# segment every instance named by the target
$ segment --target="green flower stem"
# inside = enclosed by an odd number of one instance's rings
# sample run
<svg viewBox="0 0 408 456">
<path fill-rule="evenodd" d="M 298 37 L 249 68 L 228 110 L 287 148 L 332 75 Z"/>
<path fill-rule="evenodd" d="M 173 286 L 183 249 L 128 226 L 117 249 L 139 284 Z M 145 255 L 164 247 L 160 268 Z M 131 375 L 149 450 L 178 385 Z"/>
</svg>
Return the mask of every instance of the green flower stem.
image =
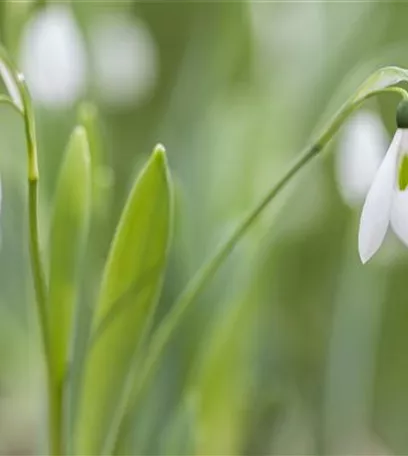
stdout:
<svg viewBox="0 0 408 456">
<path fill-rule="evenodd" d="M 6 50 L 0 46 L 0 65 L 1 74 L 11 97 L 0 95 L 0 103 L 10 106 L 22 116 L 24 123 L 25 136 L 27 145 L 29 226 L 29 242 L 32 274 L 39 322 L 45 358 L 48 388 L 48 401 L 49 453 L 55 456 L 61 455 L 62 450 L 62 417 L 62 394 L 58 383 L 55 378 L 50 346 L 50 331 L 47 304 L 48 293 L 40 246 L 38 204 L 38 187 L 39 179 L 37 146 L 34 113 L 28 88 L 22 74 L 18 72 L 9 58 Z"/>
<path fill-rule="evenodd" d="M 35 133 L 35 128 L 34 117 L 28 92 L 24 83 L 22 92 L 25 109 L 24 114 L 28 156 L 29 206 L 30 250 L 31 261 L 35 293 L 46 361 L 47 378 L 48 386 L 48 399 L 49 453 L 53 456 L 58 456 L 62 454 L 62 392 L 60 389 L 58 380 L 55 378 L 49 338 L 50 336 L 50 324 L 48 316 L 47 301 L 48 293 L 40 246 L 38 207 L 38 187 L 39 179 L 37 145 Z"/>
<path fill-rule="evenodd" d="M 41 254 L 39 230 L 38 203 L 38 186 L 39 180 L 37 147 L 36 143 L 34 119 L 30 102 L 27 91 L 23 91 L 23 98 L 25 107 L 24 114 L 26 136 L 28 156 L 28 185 L 29 217 L 29 233 L 31 262 L 35 294 L 46 362 L 48 390 L 48 400 L 49 452 L 52 456 L 57 456 L 61 454 L 62 442 L 62 396 L 54 376 L 49 342 L 50 330 L 47 306 L 47 298 L 48 294 L 45 274 Z"/>
<path fill-rule="evenodd" d="M 389 88 L 383 89 L 378 91 L 377 94 L 383 92 L 393 92 L 399 95 L 400 95 L 403 100 L 408 100 L 408 93 L 405 89 L 398 87 L 387 87 Z"/>
<path fill-rule="evenodd" d="M 61 430 L 61 399 L 58 392 L 55 387 L 55 383 L 53 377 L 50 355 L 49 334 L 49 325 L 46 304 L 46 298 L 47 294 L 45 277 L 41 259 L 38 225 L 38 179 L 34 180 L 29 179 L 28 188 L 29 212 L 29 226 L 30 248 L 31 263 L 36 300 L 42 338 L 46 362 L 48 390 L 48 409 L 49 431 L 49 454 L 57 456 L 60 454 Z"/>
<path fill-rule="evenodd" d="M 398 87 L 391 87 L 373 91 L 363 97 L 356 102 L 348 102 L 339 110 L 332 121 L 320 136 L 300 154 L 300 156 L 242 221 L 228 239 L 218 249 L 213 256 L 195 275 L 153 335 L 133 393 L 131 406 L 135 405 L 143 390 L 149 383 L 150 378 L 154 374 L 160 358 L 170 339 L 186 313 L 194 301 L 203 290 L 238 243 L 258 218 L 264 210 L 298 173 L 309 162 L 322 151 L 339 129 L 348 116 L 367 99 L 385 92 L 395 92 L 407 100 L 408 96 L 406 91 Z M 116 441 L 115 454 L 118 454 L 120 444 L 125 436 L 130 423 L 129 408 L 120 425 Z"/>
<path fill-rule="evenodd" d="M 132 407 L 139 398 L 143 390 L 148 384 L 151 377 L 154 373 L 164 349 L 189 308 L 218 270 L 240 240 L 268 205 L 303 167 L 315 156 L 320 152 L 323 146 L 316 142 L 305 150 L 294 164 L 287 171 L 267 194 L 243 220 L 225 243 L 220 246 L 214 255 L 195 275 L 162 322 L 152 337 L 145 360 L 140 371 L 132 398 Z M 130 425 L 130 417 L 128 413 L 122 421 L 118 434 L 114 454 L 122 454 L 119 447 Z"/>
<path fill-rule="evenodd" d="M 29 180 L 28 185 L 29 215 L 29 231 L 31 264 L 32 268 L 34 286 L 36 299 L 38 308 L 38 312 L 40 323 L 42 330 L 43 343 L 48 345 L 48 332 L 44 329 L 48 327 L 48 321 L 46 309 L 46 292 L 44 272 L 42 266 L 40 252 L 38 226 L 38 180 Z"/>
</svg>

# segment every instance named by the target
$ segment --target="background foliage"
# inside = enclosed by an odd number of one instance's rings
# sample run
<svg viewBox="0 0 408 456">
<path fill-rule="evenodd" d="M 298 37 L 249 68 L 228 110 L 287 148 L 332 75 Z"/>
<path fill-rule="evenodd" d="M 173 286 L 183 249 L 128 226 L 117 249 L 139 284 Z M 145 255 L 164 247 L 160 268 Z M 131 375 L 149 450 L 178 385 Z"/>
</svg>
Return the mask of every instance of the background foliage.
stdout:
<svg viewBox="0 0 408 456">
<path fill-rule="evenodd" d="M 190 277 L 254 202 L 267 190 L 316 129 L 365 76 L 381 65 L 408 66 L 406 24 L 408 4 L 397 2 L 275 2 L 119 2 L 1 2 L 1 37 L 25 72 L 35 99 L 40 152 L 43 245 L 46 250 L 57 177 L 66 145 L 76 119 L 80 97 L 97 102 L 100 115 L 100 142 L 95 166 L 91 233 L 82 274 L 81 317 L 85 328 L 114 229 L 135 176 L 158 140 L 166 145 L 170 167 L 175 180 L 176 226 L 157 321 L 162 318 Z M 340 138 L 280 199 L 249 234 L 196 305 L 173 340 L 158 373 L 135 412 L 126 454 L 408 454 L 408 359 L 407 252 L 392 235 L 374 261 L 365 267 L 360 264 L 356 248 L 359 205 L 350 208 L 341 198 L 336 179 L 336 154 Z M 0 273 L 0 454 L 36 454 L 41 443 L 39 428 L 44 419 L 42 363 L 35 318 L 28 260 L 24 140 L 19 118 L 4 106 L 0 108 L 0 166 L 2 182 Z M 30 22 L 46 8 L 71 9 L 83 51 L 73 58 L 65 74 L 83 65 L 87 80 L 77 97 L 50 99 L 35 90 L 35 76 L 30 81 L 29 62 L 24 56 Z M 366 107 L 380 114 L 389 133 L 393 134 L 395 99 L 388 97 Z M 109 20 L 113 17 L 128 30 L 109 53 Z M 45 61 L 53 61 L 52 48 Z M 81 353 L 81 333 L 76 348 Z"/>
</svg>

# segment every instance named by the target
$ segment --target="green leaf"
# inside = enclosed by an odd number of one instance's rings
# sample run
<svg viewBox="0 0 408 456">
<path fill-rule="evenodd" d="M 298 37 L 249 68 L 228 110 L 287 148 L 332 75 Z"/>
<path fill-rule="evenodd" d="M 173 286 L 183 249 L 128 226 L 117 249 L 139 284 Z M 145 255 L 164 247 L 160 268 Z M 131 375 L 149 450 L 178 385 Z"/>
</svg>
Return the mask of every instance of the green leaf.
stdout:
<svg viewBox="0 0 408 456">
<path fill-rule="evenodd" d="M 106 210 L 110 203 L 111 189 L 113 181 L 113 176 L 112 171 L 106 163 L 105 150 L 104 150 L 102 134 L 102 125 L 97 107 L 93 103 L 85 102 L 80 105 L 78 112 L 78 119 L 81 125 L 83 125 L 87 132 L 90 148 L 91 159 L 92 189 L 92 200 L 94 221 L 98 221 L 106 215 Z"/>
<path fill-rule="evenodd" d="M 77 283 L 79 264 L 89 226 L 90 200 L 90 183 L 91 185 L 89 147 L 86 133 L 83 127 L 77 127 L 71 136 L 58 182 L 55 198 L 50 237 L 50 279 L 48 304 L 51 324 L 50 330 L 51 334 L 50 346 L 55 381 L 62 385 L 67 369 L 74 309 L 77 296 Z"/>
<path fill-rule="evenodd" d="M 50 280 L 47 307 L 50 322 L 49 333 L 50 371 L 52 378 L 49 394 L 52 395 L 54 430 L 59 434 L 56 438 L 61 442 L 65 426 L 65 419 L 63 407 L 66 390 L 66 383 L 73 339 L 72 333 L 74 314 L 77 299 L 78 279 L 79 268 L 89 225 L 91 180 L 89 147 L 86 132 L 82 127 L 77 127 L 72 134 L 68 145 L 58 181 L 53 208 L 50 236 L 50 265 L 49 274 Z"/>
<path fill-rule="evenodd" d="M 78 109 L 78 120 L 84 127 L 87 133 L 89 142 L 92 166 L 93 173 L 100 166 L 103 164 L 102 152 L 103 148 L 102 141 L 100 135 L 100 124 L 98 109 L 93 103 L 87 102 L 83 102 Z"/>
<path fill-rule="evenodd" d="M 176 455 L 180 456 L 197 454 L 196 450 L 197 414 L 195 399 L 194 395 L 192 393 L 191 395 L 183 398 L 174 412 L 171 418 L 159 438 L 160 444 L 160 454 L 167 455 Z"/>
<path fill-rule="evenodd" d="M 190 385 L 190 391 L 195 392 L 196 421 L 198 439 L 196 443 L 195 454 L 238 454 L 242 443 L 244 412 L 248 409 L 249 391 L 252 379 L 251 348 L 255 326 L 256 309 L 253 304 L 257 302 L 258 291 L 244 293 L 236 302 L 222 307 L 229 309 L 217 319 L 202 346 L 203 356 Z"/>
<path fill-rule="evenodd" d="M 102 282 L 99 300 L 93 319 L 85 368 L 74 440 L 74 449 L 76 454 L 102 454 L 115 437 L 113 433 L 122 413 L 127 390 L 140 345 L 148 328 L 159 294 L 169 246 L 172 214 L 171 186 L 164 149 L 159 145 L 134 185 L 118 226 L 106 265 Z"/>
</svg>

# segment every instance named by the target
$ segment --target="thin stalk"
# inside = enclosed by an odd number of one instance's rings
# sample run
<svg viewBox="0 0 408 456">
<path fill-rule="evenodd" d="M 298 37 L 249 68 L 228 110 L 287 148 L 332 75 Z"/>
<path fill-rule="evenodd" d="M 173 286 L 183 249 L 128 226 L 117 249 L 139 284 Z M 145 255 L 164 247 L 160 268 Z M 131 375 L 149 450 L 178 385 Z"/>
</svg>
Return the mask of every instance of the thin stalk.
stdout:
<svg viewBox="0 0 408 456">
<path fill-rule="evenodd" d="M 143 390 L 147 386 L 152 375 L 168 342 L 184 316 L 191 305 L 226 259 L 243 236 L 253 224 L 268 205 L 303 167 L 321 150 L 321 146 L 317 143 L 308 147 L 268 193 L 244 219 L 235 230 L 227 241 L 221 245 L 213 256 L 198 272 L 189 283 L 152 337 L 145 360 L 140 371 L 136 386 L 132 393 L 132 406 L 137 401 Z M 114 454 L 118 454 L 118 447 L 129 425 L 129 415 L 127 415 L 120 425 Z"/>
<path fill-rule="evenodd" d="M 200 269 L 189 283 L 167 315 L 152 336 L 145 360 L 140 370 L 135 389 L 133 390 L 131 400 L 132 406 L 134 406 L 155 371 L 161 356 L 167 344 L 189 308 L 215 274 L 234 248 L 258 218 L 263 211 L 299 172 L 307 164 L 322 151 L 339 129 L 347 117 L 367 99 L 385 92 L 394 92 L 407 99 L 408 95 L 405 90 L 397 87 L 391 87 L 373 91 L 356 102 L 348 102 L 339 110 L 332 121 L 320 136 L 312 144 L 305 148 L 298 158 L 269 191 L 241 222 L 232 234 L 218 249 L 210 260 Z M 120 443 L 126 434 L 130 421 L 129 408 L 119 427 L 115 446 L 114 454 L 118 454 Z"/>
<path fill-rule="evenodd" d="M 48 293 L 40 246 L 38 204 L 38 188 L 39 180 L 38 159 L 34 112 L 32 107 L 30 94 L 22 74 L 18 72 L 10 59 L 6 50 L 0 45 L 0 73 L 11 97 L 0 95 L 0 103 L 11 105 L 23 118 L 26 142 L 27 146 L 29 226 L 29 245 L 31 265 L 37 310 L 45 358 L 48 388 L 48 404 L 49 414 L 48 418 L 49 436 L 49 453 L 56 456 L 61 455 L 61 396 L 58 385 L 54 378 L 49 339 L 50 335 L 47 302 Z"/>
<path fill-rule="evenodd" d="M 31 262 L 35 294 L 41 328 L 45 328 L 41 331 L 44 345 L 48 348 L 48 319 L 46 307 L 46 291 L 45 278 L 41 260 L 38 230 L 38 180 L 29 180 L 28 185 L 29 215 L 29 229 L 30 251 Z M 46 348 L 46 358 L 48 359 L 49 350 Z"/>
<path fill-rule="evenodd" d="M 29 229 L 30 253 L 34 287 L 37 307 L 45 357 L 48 389 L 48 442 L 50 455 L 57 456 L 62 455 L 62 394 L 56 378 L 55 378 L 50 346 L 50 324 L 48 316 L 47 301 L 48 294 L 46 278 L 41 254 L 39 230 L 38 201 L 38 187 L 39 181 L 38 158 L 36 135 L 34 116 L 29 93 L 22 75 L 17 75 L 17 80 L 24 108 L 23 113 L 28 159 L 28 171 Z"/>
<path fill-rule="evenodd" d="M 48 389 L 48 412 L 49 434 L 49 451 L 51 455 L 56 456 L 61 454 L 60 448 L 61 436 L 61 401 L 60 396 L 56 388 L 52 372 L 49 338 L 49 326 L 48 315 L 46 306 L 47 298 L 47 292 L 45 276 L 41 258 L 39 238 L 38 215 L 38 179 L 33 180 L 29 179 L 28 188 L 29 212 L 29 229 L 30 251 L 31 263 L 37 307 L 46 362 L 47 379 Z"/>
<path fill-rule="evenodd" d="M 47 381 L 48 389 L 48 443 L 50 456 L 58 456 L 62 454 L 62 397 L 54 372 L 49 338 L 50 336 L 50 324 L 48 316 L 47 301 L 48 292 L 45 273 L 41 254 L 39 230 L 38 201 L 38 189 L 39 179 L 37 146 L 35 132 L 35 125 L 31 105 L 27 97 L 27 93 L 23 93 L 23 98 L 25 107 L 24 114 L 25 127 L 28 156 L 28 175 L 29 187 L 28 185 L 30 246 L 30 252 L 34 287 L 42 337 L 46 364 Z"/>
</svg>

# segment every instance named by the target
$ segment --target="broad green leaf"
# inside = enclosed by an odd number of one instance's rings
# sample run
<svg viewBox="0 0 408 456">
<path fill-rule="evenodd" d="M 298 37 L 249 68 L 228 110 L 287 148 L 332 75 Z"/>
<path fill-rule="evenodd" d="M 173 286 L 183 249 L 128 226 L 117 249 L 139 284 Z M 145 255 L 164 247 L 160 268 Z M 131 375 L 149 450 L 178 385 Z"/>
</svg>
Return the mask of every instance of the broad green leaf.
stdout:
<svg viewBox="0 0 408 456">
<path fill-rule="evenodd" d="M 171 228 L 172 210 L 170 181 L 164 149 L 158 146 L 144 169 L 139 176 L 132 190 L 118 226 L 107 261 L 102 281 L 99 300 L 93 318 L 79 406 L 74 437 L 74 453 L 79 454 L 101 454 L 119 417 L 124 392 L 128 386 L 129 377 L 141 342 L 147 330 L 161 288 L 163 272 L 165 268 Z"/>
<path fill-rule="evenodd" d="M 77 281 L 80 258 L 83 251 L 85 238 L 88 230 L 90 207 L 90 183 L 91 185 L 89 146 L 85 130 L 81 127 L 77 127 L 71 136 L 58 182 L 55 198 L 50 237 L 50 279 L 48 304 L 50 317 L 51 347 L 53 371 L 56 381 L 61 388 L 66 374 L 72 330 L 73 314 L 77 297 Z"/>
</svg>

